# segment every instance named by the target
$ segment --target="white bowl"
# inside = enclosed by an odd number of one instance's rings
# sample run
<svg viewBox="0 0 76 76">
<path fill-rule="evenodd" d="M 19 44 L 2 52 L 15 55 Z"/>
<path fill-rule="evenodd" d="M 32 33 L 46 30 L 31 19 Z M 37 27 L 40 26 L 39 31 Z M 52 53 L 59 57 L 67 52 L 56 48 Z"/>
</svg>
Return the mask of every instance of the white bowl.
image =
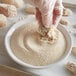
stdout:
<svg viewBox="0 0 76 76">
<path fill-rule="evenodd" d="M 25 24 L 30 23 L 36 20 L 36 19 L 32 17 L 28 17 L 28 18 L 17 23 L 12 26 L 6 35 L 5 40 L 5 46 L 7 51 L 10 56 L 14 61 L 22 66 L 23 66 L 27 68 L 34 68 L 35 69 L 42 68 L 40 69 L 50 67 L 54 65 L 63 61 L 65 60 L 63 59 L 66 59 L 69 55 L 71 52 L 72 43 L 71 38 L 69 34 L 63 26 L 59 25 L 58 28 L 63 34 L 65 36 L 67 45 L 66 51 L 64 55 L 60 60 L 55 63 L 49 65 L 43 66 L 35 66 L 25 63 L 21 60 L 16 57 L 12 51 L 11 47 L 10 46 L 10 39 L 14 31 Z"/>
</svg>

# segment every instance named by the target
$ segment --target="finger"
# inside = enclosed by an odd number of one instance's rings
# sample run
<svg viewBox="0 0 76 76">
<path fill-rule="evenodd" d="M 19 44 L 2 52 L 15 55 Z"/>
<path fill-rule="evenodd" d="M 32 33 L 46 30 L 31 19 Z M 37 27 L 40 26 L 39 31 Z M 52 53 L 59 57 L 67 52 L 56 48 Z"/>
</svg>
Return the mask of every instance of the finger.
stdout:
<svg viewBox="0 0 76 76">
<path fill-rule="evenodd" d="M 53 24 L 57 26 L 59 21 L 61 17 L 61 11 L 58 9 L 54 9 L 53 14 Z"/>
<path fill-rule="evenodd" d="M 43 26 L 42 22 L 42 18 L 41 13 L 37 7 L 36 10 L 36 19 L 37 19 L 39 24 L 41 25 L 42 24 Z"/>
<path fill-rule="evenodd" d="M 42 20 L 43 24 L 46 28 L 49 28 L 50 27 L 52 23 L 53 11 L 55 4 L 56 0 L 48 0 L 43 6 L 41 9 L 42 16 Z M 46 1 L 47 0 L 45 0 L 45 1 Z"/>
<path fill-rule="evenodd" d="M 55 3 L 55 7 L 53 13 L 53 23 L 56 27 L 57 26 L 62 16 L 63 10 L 62 0 L 57 0 L 56 5 Z"/>
</svg>

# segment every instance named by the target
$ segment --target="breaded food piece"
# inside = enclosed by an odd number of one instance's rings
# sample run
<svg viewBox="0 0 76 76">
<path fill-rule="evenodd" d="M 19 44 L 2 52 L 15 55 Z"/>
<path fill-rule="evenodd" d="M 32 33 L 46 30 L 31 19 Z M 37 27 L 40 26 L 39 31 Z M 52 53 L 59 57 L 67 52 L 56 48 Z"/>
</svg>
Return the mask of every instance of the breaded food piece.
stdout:
<svg viewBox="0 0 76 76">
<path fill-rule="evenodd" d="M 15 6 L 7 4 L 0 4 L 0 14 L 3 14 L 8 17 L 12 17 L 17 15 L 17 10 Z"/>
<path fill-rule="evenodd" d="M 7 20 L 6 16 L 5 16 L 2 14 L 0 14 L 0 28 L 6 26 L 7 24 Z"/>
<path fill-rule="evenodd" d="M 55 43 L 58 39 L 59 35 L 59 30 L 53 25 L 52 24 L 50 28 L 46 28 L 42 26 L 39 26 L 38 32 L 40 35 L 40 40 L 43 42 L 51 44 Z"/>
<path fill-rule="evenodd" d="M 76 75 L 76 63 L 74 62 L 69 62 L 66 64 L 66 68 L 72 73 Z"/>
<path fill-rule="evenodd" d="M 63 11 L 63 16 L 68 16 L 72 15 L 72 10 L 68 8 L 64 8 Z"/>
<path fill-rule="evenodd" d="M 73 47 L 72 48 L 72 52 L 76 57 L 76 46 L 75 46 Z"/>
<path fill-rule="evenodd" d="M 22 0 L 2 0 L 2 3 L 13 5 L 17 7 L 18 8 L 22 6 L 23 4 L 24 6 L 24 1 Z"/>
<path fill-rule="evenodd" d="M 36 12 L 36 11 L 35 7 L 31 6 L 27 5 L 29 6 L 26 6 L 25 10 L 24 8 L 24 12 L 26 12 L 28 14 L 35 14 Z"/>
<path fill-rule="evenodd" d="M 70 24 L 68 20 L 62 17 L 60 21 L 60 25 L 61 24 L 66 26 Z"/>
</svg>

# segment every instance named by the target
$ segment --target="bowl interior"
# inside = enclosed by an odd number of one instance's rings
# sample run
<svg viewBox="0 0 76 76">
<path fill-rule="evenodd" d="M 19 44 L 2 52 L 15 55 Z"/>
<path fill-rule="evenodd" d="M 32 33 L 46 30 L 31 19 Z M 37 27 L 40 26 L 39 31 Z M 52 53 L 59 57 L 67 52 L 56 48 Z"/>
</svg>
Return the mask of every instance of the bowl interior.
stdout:
<svg viewBox="0 0 76 76">
<path fill-rule="evenodd" d="M 17 23 L 12 26 L 6 35 L 5 40 L 5 45 L 7 52 L 12 59 L 19 64 L 27 68 L 45 68 L 51 66 L 52 64 L 45 66 L 35 66 L 25 63 L 16 57 L 12 51 L 11 47 L 10 46 L 10 39 L 15 30 L 19 28 L 21 26 L 28 23 L 32 22 L 36 20 L 34 17 L 28 17 L 28 18 Z M 63 56 L 59 61 L 55 63 L 55 64 L 63 60 L 67 57 L 68 57 L 69 53 L 70 55 L 72 43 L 71 40 L 71 38 L 69 34 L 63 26 L 59 25 L 58 28 L 63 34 L 65 36 L 67 45 L 65 54 Z"/>
</svg>

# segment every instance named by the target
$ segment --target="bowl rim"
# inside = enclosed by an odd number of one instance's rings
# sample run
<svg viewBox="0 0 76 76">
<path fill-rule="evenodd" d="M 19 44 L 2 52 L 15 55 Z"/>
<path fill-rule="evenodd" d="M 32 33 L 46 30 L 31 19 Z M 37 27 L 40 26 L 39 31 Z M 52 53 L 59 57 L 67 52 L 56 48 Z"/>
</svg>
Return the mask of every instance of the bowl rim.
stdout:
<svg viewBox="0 0 76 76">
<path fill-rule="evenodd" d="M 18 22 L 11 27 L 8 31 L 5 37 L 5 47 L 8 54 L 11 58 L 11 59 L 20 65 L 27 68 L 40 69 L 47 68 L 60 63 L 66 59 L 69 55 L 71 52 L 72 46 L 72 42 L 70 34 L 68 32 L 63 26 L 59 25 L 58 28 L 60 27 L 64 29 L 67 33 L 65 34 L 67 34 L 70 41 L 69 40 L 70 45 L 69 43 L 70 48 L 69 46 L 68 50 L 67 55 L 64 55 L 66 56 L 62 58 L 56 62 L 55 63 L 43 66 L 36 66 L 26 63 L 19 59 L 18 60 L 18 56 L 17 58 L 14 53 L 12 51 L 10 44 L 10 39 L 14 31 L 20 27 L 22 27 L 20 26 L 26 24 L 30 22 L 30 19 L 32 21 L 36 20 L 35 17 L 29 17 L 25 19 Z M 8 40 L 9 37 L 9 42 Z M 19 26 L 18 27 L 18 25 L 19 25 Z"/>
</svg>

